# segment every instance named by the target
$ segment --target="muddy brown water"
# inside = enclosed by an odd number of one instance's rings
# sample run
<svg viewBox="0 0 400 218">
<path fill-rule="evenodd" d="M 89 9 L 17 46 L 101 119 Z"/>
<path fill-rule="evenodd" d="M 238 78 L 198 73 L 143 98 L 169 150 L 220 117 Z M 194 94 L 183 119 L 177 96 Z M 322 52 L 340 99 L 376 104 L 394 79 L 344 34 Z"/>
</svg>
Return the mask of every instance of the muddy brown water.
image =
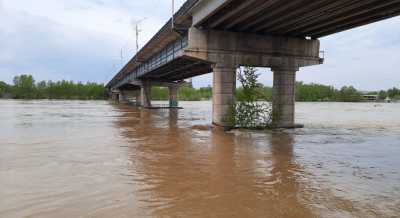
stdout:
<svg viewBox="0 0 400 218">
<path fill-rule="evenodd" d="M 181 102 L 184 110 L 158 110 L 148 111 L 103 101 L 0 101 L 0 217 L 213 217 L 294 217 L 400 217 L 400 104 L 297 103 L 297 121 L 306 125 L 304 129 L 277 131 L 239 131 L 225 132 L 209 128 L 211 116 L 211 102 Z"/>
</svg>

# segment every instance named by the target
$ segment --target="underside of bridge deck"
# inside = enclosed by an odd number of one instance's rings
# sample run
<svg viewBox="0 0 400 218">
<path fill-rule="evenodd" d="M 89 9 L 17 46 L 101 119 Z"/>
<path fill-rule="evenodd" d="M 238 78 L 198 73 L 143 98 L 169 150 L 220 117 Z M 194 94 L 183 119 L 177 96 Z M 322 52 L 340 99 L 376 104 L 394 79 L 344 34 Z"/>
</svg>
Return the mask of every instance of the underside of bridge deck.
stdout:
<svg viewBox="0 0 400 218">
<path fill-rule="evenodd" d="M 216 2 L 224 2 L 209 16 L 202 17 L 197 19 L 194 25 L 199 28 L 208 29 L 227 30 L 231 31 L 290 36 L 299 37 L 307 37 L 318 38 L 381 20 L 400 15 L 400 0 L 245 0 L 225 0 L 227 1 L 213 0 Z"/>
<path fill-rule="evenodd" d="M 165 81 L 169 82 L 182 80 L 209 73 L 212 72 L 211 63 L 206 61 L 193 58 L 187 56 L 183 56 L 173 60 L 166 64 L 138 78 L 139 79 L 146 80 Z"/>
</svg>

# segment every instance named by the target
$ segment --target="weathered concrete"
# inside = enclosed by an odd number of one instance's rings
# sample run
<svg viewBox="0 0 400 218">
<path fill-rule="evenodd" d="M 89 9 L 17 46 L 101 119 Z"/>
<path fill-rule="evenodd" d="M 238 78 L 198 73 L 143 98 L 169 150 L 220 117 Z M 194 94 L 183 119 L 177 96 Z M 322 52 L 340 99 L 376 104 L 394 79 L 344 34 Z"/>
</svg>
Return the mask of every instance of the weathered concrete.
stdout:
<svg viewBox="0 0 400 218">
<path fill-rule="evenodd" d="M 229 127 L 230 123 L 228 122 L 229 114 L 235 101 L 236 77 L 236 67 L 229 65 L 224 65 L 218 64 L 213 67 L 213 124 L 219 126 L 225 127 Z"/>
<path fill-rule="evenodd" d="M 153 86 L 168 87 L 170 95 L 169 96 L 169 107 L 174 108 L 178 108 L 178 88 L 184 85 L 188 85 L 188 83 L 184 81 L 172 82 L 157 81 L 145 80 L 131 80 L 128 84 L 130 89 L 123 89 L 113 93 L 120 96 L 121 102 L 135 102 L 137 106 L 141 106 L 147 108 L 160 108 L 158 107 L 153 107 L 151 103 L 151 87 Z M 161 107 L 164 108 L 166 107 Z"/>
<path fill-rule="evenodd" d="M 109 95 L 111 100 L 115 101 L 119 101 L 119 92 L 113 91 L 114 92 L 110 92 Z"/>
<path fill-rule="evenodd" d="M 274 123 L 281 127 L 294 127 L 294 93 L 295 73 L 300 67 L 322 64 L 324 60 L 319 57 L 320 45 L 318 38 L 349 29 L 392 17 L 400 14 L 400 2 L 396 0 L 384 1 L 355 1 L 351 3 L 346 0 L 334 0 L 312 1 L 299 0 L 287 1 L 264 1 L 253 0 L 243 1 L 221 0 L 187 0 L 175 15 L 174 28 L 172 28 L 172 19 L 162 27 L 160 31 L 151 39 L 107 85 L 110 90 L 117 89 L 134 89 L 137 85 L 141 86 L 141 104 L 145 107 L 151 107 L 150 94 L 151 83 L 143 84 L 140 80 L 169 82 L 174 83 L 195 76 L 209 73 L 214 64 L 213 122 L 218 125 L 226 125 L 224 118 L 227 113 L 227 109 L 234 101 L 233 93 L 234 89 L 235 68 L 240 66 L 271 67 L 274 72 Z M 170 104 L 175 105 L 175 97 L 171 95 Z M 120 100 L 124 99 L 123 93 Z M 139 80 L 136 84 L 134 80 Z"/>
<path fill-rule="evenodd" d="M 321 64 L 323 60 L 319 57 L 320 51 L 320 45 L 319 40 L 309 40 L 291 37 L 287 37 L 269 36 L 245 33 L 239 33 L 223 31 L 207 30 L 200 30 L 193 27 L 189 29 L 188 46 L 185 50 L 185 56 L 217 64 L 222 63 L 226 65 L 262 67 L 285 66 L 289 65 L 292 66 L 301 67 Z"/>
<path fill-rule="evenodd" d="M 126 103 L 127 101 L 126 96 L 122 93 L 124 92 L 120 92 L 118 95 L 118 99 L 119 97 L 118 102 L 121 103 Z"/>
<path fill-rule="evenodd" d="M 141 90 L 137 91 L 136 92 L 136 97 L 135 95 L 136 99 L 136 103 L 135 101 L 136 105 L 136 106 L 140 106 L 141 104 Z"/>
<path fill-rule="evenodd" d="M 273 106 L 273 125 L 278 128 L 295 128 L 295 92 L 296 72 L 299 68 L 286 66 L 284 67 L 276 67 L 272 68 L 273 74 Z"/>
<path fill-rule="evenodd" d="M 217 125 L 226 127 L 230 125 L 225 121 L 234 102 L 234 94 L 236 82 L 236 66 L 272 67 L 274 73 L 274 81 L 273 120 L 275 127 L 295 128 L 294 119 L 295 89 L 295 73 L 301 67 L 320 64 L 323 63 L 319 56 L 319 41 L 287 37 L 263 36 L 252 34 L 227 32 L 223 31 L 199 30 L 195 28 L 191 28 L 189 32 L 189 44 L 184 54 L 193 58 L 199 59 L 217 64 L 213 67 L 214 71 L 213 92 L 213 123 Z"/>
<path fill-rule="evenodd" d="M 170 86 L 168 87 L 169 91 L 169 107 L 178 107 L 178 87 L 176 86 Z"/>
<path fill-rule="evenodd" d="M 134 90 L 120 90 L 118 94 L 119 98 L 119 102 L 124 103 L 128 103 L 132 101 L 136 98 L 136 91 Z"/>
<path fill-rule="evenodd" d="M 150 108 L 152 106 L 151 101 L 151 85 L 150 81 L 143 81 L 143 85 L 141 87 L 141 106 L 146 108 Z"/>
<path fill-rule="evenodd" d="M 213 114 L 212 119 L 214 124 L 218 126 L 229 127 L 228 117 L 235 101 L 236 77 L 236 69 L 240 66 L 271 67 L 274 72 L 274 82 L 273 121 L 276 126 L 290 128 L 294 127 L 294 95 L 295 73 L 301 67 L 320 64 L 323 63 L 319 56 L 319 41 L 288 37 L 266 36 L 254 34 L 209 30 L 202 30 L 192 27 L 189 31 L 188 45 L 184 52 L 185 57 L 202 61 L 211 64 L 214 73 L 213 86 Z M 141 97 L 140 102 L 142 107 L 151 108 L 151 85 L 156 85 L 169 87 L 170 94 L 169 103 L 170 107 L 178 107 L 177 94 L 177 88 L 182 82 L 169 82 L 150 80 L 132 80 L 128 84 L 133 87 L 141 87 Z"/>
<path fill-rule="evenodd" d="M 194 6 L 191 11 L 193 26 L 204 29 L 217 29 L 229 31 L 254 32 L 266 34 L 295 36 L 304 38 L 308 36 L 313 38 L 317 38 L 368 24 L 400 15 L 400 3 L 396 0 L 388 0 L 384 1 L 380 0 L 351 1 L 345 0 L 322 0 L 318 1 L 296 0 L 289 1 L 267 0 L 263 1 L 255 0 L 238 1 L 228 0 L 203 0 Z"/>
</svg>

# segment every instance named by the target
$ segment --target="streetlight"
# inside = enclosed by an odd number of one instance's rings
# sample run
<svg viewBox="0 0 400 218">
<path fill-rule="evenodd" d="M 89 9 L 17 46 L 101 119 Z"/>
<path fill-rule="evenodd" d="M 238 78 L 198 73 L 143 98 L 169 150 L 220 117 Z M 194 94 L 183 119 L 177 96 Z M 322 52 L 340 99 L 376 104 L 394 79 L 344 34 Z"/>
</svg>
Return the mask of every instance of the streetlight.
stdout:
<svg viewBox="0 0 400 218">
<path fill-rule="evenodd" d="M 148 18 L 143 18 L 139 20 L 134 21 L 136 20 L 133 20 L 132 23 L 132 27 L 133 25 L 135 30 L 136 36 L 136 53 L 138 53 L 139 49 L 139 34 L 141 31 L 139 28 L 139 24 Z"/>
<path fill-rule="evenodd" d="M 172 29 L 175 29 L 174 20 L 175 6 L 175 0 L 172 0 Z"/>
</svg>

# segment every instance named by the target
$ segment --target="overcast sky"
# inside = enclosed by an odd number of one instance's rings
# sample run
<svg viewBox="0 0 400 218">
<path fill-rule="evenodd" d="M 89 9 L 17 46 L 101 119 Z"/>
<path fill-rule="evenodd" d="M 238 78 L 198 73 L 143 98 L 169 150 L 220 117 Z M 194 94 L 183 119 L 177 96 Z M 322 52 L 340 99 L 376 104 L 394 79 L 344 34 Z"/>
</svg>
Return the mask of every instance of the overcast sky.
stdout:
<svg viewBox="0 0 400 218">
<path fill-rule="evenodd" d="M 64 79 L 84 82 L 89 81 L 105 83 L 120 69 L 122 63 L 126 63 L 135 53 L 135 39 L 132 22 L 146 18 L 141 24 L 140 44 L 144 45 L 152 36 L 170 18 L 171 0 L 31 0 L 0 0 L 0 80 L 11 83 L 14 76 L 19 74 L 26 73 L 32 74 L 37 80 L 55 80 Z M 321 39 L 321 49 L 326 51 L 326 61 L 324 65 L 302 68 L 298 75 L 297 80 L 327 84 L 339 87 L 346 85 L 353 85 L 360 90 L 372 90 L 385 89 L 395 86 L 400 87 L 400 22 L 400 18 L 395 18 L 370 25 Z M 194 78 L 195 86 L 208 86 L 211 82 L 211 74 Z M 267 85 L 272 85 L 272 74 L 267 68 L 262 71 L 261 81 Z M 178 8 L 185 0 L 176 0 Z M 123 59 L 121 64 L 121 49 Z"/>
</svg>

